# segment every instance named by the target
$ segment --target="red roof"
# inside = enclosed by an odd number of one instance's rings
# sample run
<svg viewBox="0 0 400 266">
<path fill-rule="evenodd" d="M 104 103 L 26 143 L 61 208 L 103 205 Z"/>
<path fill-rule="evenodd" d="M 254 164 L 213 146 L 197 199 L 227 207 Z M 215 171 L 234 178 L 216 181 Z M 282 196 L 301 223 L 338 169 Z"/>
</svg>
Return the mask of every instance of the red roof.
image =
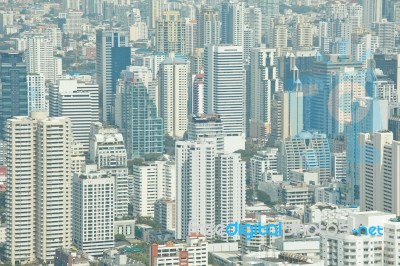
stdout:
<svg viewBox="0 0 400 266">
<path fill-rule="evenodd" d="M 0 165 L 0 176 L 3 175 L 5 176 L 6 174 L 6 170 L 7 170 L 6 166 L 2 165 Z"/>
</svg>

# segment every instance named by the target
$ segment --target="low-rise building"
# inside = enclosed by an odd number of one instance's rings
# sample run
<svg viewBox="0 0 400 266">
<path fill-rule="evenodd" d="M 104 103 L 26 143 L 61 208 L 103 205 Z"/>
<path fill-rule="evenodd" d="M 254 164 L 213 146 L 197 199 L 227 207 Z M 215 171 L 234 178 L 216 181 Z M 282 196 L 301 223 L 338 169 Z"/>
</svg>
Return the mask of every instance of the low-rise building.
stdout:
<svg viewBox="0 0 400 266">
<path fill-rule="evenodd" d="M 169 265 L 174 266 L 185 265 L 208 266 L 208 256 L 207 247 L 208 243 L 205 237 L 196 233 L 192 233 L 192 234 L 188 236 L 185 243 L 180 244 L 176 244 L 172 242 L 168 242 L 164 245 L 153 244 L 150 249 L 150 266 Z"/>
</svg>

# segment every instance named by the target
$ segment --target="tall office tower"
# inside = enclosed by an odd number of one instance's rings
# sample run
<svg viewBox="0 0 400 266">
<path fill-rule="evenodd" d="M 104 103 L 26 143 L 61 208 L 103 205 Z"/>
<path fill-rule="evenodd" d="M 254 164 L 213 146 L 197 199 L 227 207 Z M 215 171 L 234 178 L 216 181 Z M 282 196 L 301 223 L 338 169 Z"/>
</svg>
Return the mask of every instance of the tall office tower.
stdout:
<svg viewBox="0 0 400 266">
<path fill-rule="evenodd" d="M 46 111 L 46 96 L 45 79 L 43 74 L 30 74 L 25 78 L 27 79 L 28 95 L 28 115 L 29 115 L 33 112 L 42 111 Z"/>
<path fill-rule="evenodd" d="M 259 6 L 261 10 L 263 16 L 262 25 L 262 32 L 265 37 L 269 36 L 267 34 L 270 29 L 271 25 L 271 18 L 276 17 L 274 16 L 279 16 L 279 0 L 265 0 L 263 1 L 259 1 Z M 267 38 L 265 43 L 269 43 L 268 39 Z"/>
<path fill-rule="evenodd" d="M 192 84 L 191 89 L 189 95 L 189 114 L 203 114 L 204 112 L 204 74 L 199 74 L 193 75 L 192 80 Z"/>
<path fill-rule="evenodd" d="M 133 172 L 133 178 L 134 188 L 132 200 L 133 213 L 135 216 L 154 217 L 154 211 L 156 201 L 163 199 L 174 200 L 176 195 L 176 182 L 175 173 L 176 169 L 173 161 L 167 161 L 157 161 L 140 165 L 134 165 L 132 170 Z"/>
<path fill-rule="evenodd" d="M 129 36 L 128 32 L 123 31 L 101 30 L 96 31 L 96 71 L 97 83 L 99 86 L 99 97 L 100 115 L 103 122 L 108 122 L 113 123 L 114 117 L 114 110 L 116 87 L 117 81 L 120 75 L 121 71 L 131 64 L 131 58 L 130 47 L 128 47 L 129 40 Z"/>
<path fill-rule="evenodd" d="M 186 54 L 187 49 L 186 46 L 186 24 L 185 20 L 180 16 L 180 11 L 172 10 L 170 11 L 164 11 L 161 17 L 157 20 L 156 27 L 156 51 L 166 53 L 170 52 L 174 52 L 178 54 Z"/>
<path fill-rule="evenodd" d="M 91 125 L 89 156 L 90 161 L 97 164 L 97 169 L 105 172 L 114 178 L 114 183 L 115 192 L 114 203 L 115 201 L 114 213 L 115 217 L 121 218 L 128 215 L 128 205 L 129 201 L 128 184 L 128 176 L 127 155 L 122 134 L 115 128 L 103 128 L 101 123 L 95 123 Z"/>
<path fill-rule="evenodd" d="M 251 102 L 250 117 L 250 137 L 259 139 L 259 141 L 264 141 L 265 139 L 271 131 L 271 102 L 273 94 L 279 90 L 279 81 L 277 76 L 276 59 L 276 50 L 267 48 L 257 48 L 252 50 L 250 69 L 250 75 L 251 79 L 250 88 L 251 88 L 250 95 Z"/>
<path fill-rule="evenodd" d="M 200 224 L 206 224 L 215 225 L 215 169 L 216 165 L 215 158 L 215 140 L 202 140 L 200 141 L 180 141 L 176 142 L 176 175 L 177 179 L 176 212 L 177 217 L 176 222 L 176 239 L 185 239 L 189 234 L 189 222 L 194 221 Z"/>
<path fill-rule="evenodd" d="M 212 44 L 216 45 L 220 43 L 220 36 L 221 22 L 219 16 L 219 12 L 215 8 L 207 6 L 202 6 L 197 19 L 197 24 L 198 28 L 197 32 L 198 36 L 197 41 L 197 48 L 203 48 L 207 45 Z"/>
<path fill-rule="evenodd" d="M 337 73 L 331 78 L 333 79 L 331 84 L 328 105 L 329 114 L 328 117 L 328 135 L 336 137 L 343 136 L 345 135 L 345 127 L 347 123 L 351 122 L 352 115 L 351 108 L 353 100 L 357 98 L 366 96 L 365 85 L 365 78 L 366 74 L 364 70 L 357 70 L 354 68 L 344 69 Z"/>
<path fill-rule="evenodd" d="M 71 241 L 70 229 L 71 223 L 71 185 L 70 152 L 72 141 L 71 127 L 69 119 L 64 117 L 54 118 L 48 118 L 46 112 L 33 112 L 30 117 L 16 117 L 7 121 L 7 146 L 10 152 L 6 156 L 8 190 L 6 195 L 7 209 L 7 247 L 6 254 L 13 264 L 24 263 L 31 261 L 35 258 L 51 263 L 56 249 L 62 247 L 66 248 L 70 247 Z M 45 199 L 36 201 L 35 199 Z"/>
<path fill-rule="evenodd" d="M 367 69 L 366 86 L 366 92 L 367 96 L 377 99 L 388 100 L 389 103 L 396 104 L 399 102 L 399 94 L 395 86 L 394 80 L 389 79 L 380 69 L 372 68 Z"/>
<path fill-rule="evenodd" d="M 251 29 L 249 25 L 245 25 L 243 29 L 243 47 L 244 53 L 243 51 L 244 57 L 244 63 L 249 64 L 251 51 L 255 46 L 254 41 L 254 33 L 253 29 Z"/>
<path fill-rule="evenodd" d="M 362 1 L 363 13 L 363 23 L 366 28 L 371 29 L 372 29 L 373 23 L 376 22 L 380 22 L 382 19 L 382 0 L 364 0 Z"/>
<path fill-rule="evenodd" d="M 183 138 L 184 133 L 187 131 L 188 113 L 188 90 L 189 86 L 188 69 L 188 62 L 185 60 L 177 58 L 171 53 L 170 57 L 161 63 L 159 73 L 159 116 L 163 119 L 164 125 L 164 133 L 172 137 Z"/>
<path fill-rule="evenodd" d="M 215 152 L 218 154 L 223 154 L 225 149 L 224 144 L 224 137 L 223 124 L 221 120 L 219 115 L 215 114 L 200 114 L 196 115 L 193 115 L 189 121 L 188 130 L 188 139 L 193 141 L 206 138 L 216 138 L 216 148 Z"/>
<path fill-rule="evenodd" d="M 62 76 L 62 69 L 57 62 L 59 59 L 54 56 L 54 50 L 52 42 L 48 39 L 43 36 L 33 36 L 27 40 L 27 48 L 26 55 L 27 69 L 28 73 L 43 74 L 46 80 L 48 80 L 54 83 L 58 79 Z"/>
<path fill-rule="evenodd" d="M 352 105 L 352 118 L 346 129 L 346 149 L 348 165 L 348 182 L 350 190 L 348 199 L 351 204 L 355 203 L 358 204 L 360 187 L 359 176 L 360 167 L 362 167 L 360 156 L 360 147 L 358 144 L 359 133 L 367 133 L 372 134 L 378 131 L 387 130 L 388 128 L 389 104 L 387 100 L 382 100 L 365 97 L 365 98 L 356 99 Z"/>
<path fill-rule="evenodd" d="M 400 142 L 394 141 L 392 132 L 386 131 L 380 131 L 372 134 L 366 133 L 360 133 L 359 138 L 361 166 L 359 174 L 360 184 L 360 207 L 362 211 L 375 210 L 398 214 L 400 213 L 400 195 L 399 182 L 398 178 L 400 174 L 400 167 L 398 163 L 400 154 Z"/>
<path fill-rule="evenodd" d="M 246 187 L 246 162 L 241 160 L 241 155 L 237 153 L 233 153 L 231 154 L 223 154 L 218 157 L 216 161 L 215 187 L 216 191 L 216 198 L 215 202 L 216 218 L 215 224 L 223 224 L 225 225 L 233 223 L 237 221 L 242 221 L 245 217 Z M 236 238 L 238 240 L 241 236 L 231 237 L 225 233 L 220 238 L 227 242 Z"/>
<path fill-rule="evenodd" d="M 120 124 L 116 124 L 120 128 L 125 140 L 128 156 L 128 158 L 134 158 L 139 157 L 147 153 L 163 153 L 164 149 L 164 131 L 163 120 L 157 116 L 157 109 L 154 101 L 150 97 L 146 87 L 143 84 L 140 79 L 137 79 L 134 73 L 127 71 L 123 71 L 118 86 L 118 90 L 116 102 L 121 107 L 116 115 Z"/>
<path fill-rule="evenodd" d="M 233 23 L 232 18 L 232 11 L 233 7 L 232 3 L 228 0 L 224 0 L 221 4 L 220 11 L 221 9 L 221 24 L 220 39 L 220 43 L 223 44 L 231 44 L 232 42 L 232 27 Z"/>
<path fill-rule="evenodd" d="M 224 128 L 225 140 L 225 152 L 230 153 L 244 148 L 246 128 L 245 111 L 246 110 L 245 103 L 245 75 L 243 63 L 243 48 L 239 46 L 225 46 L 221 45 L 215 46 L 210 45 L 206 47 L 204 60 L 205 72 L 204 88 L 205 92 L 205 113 L 211 114 L 216 113 L 221 116 Z"/>
<path fill-rule="evenodd" d="M 393 134 L 393 140 L 400 141 L 400 106 L 395 106 L 397 107 L 392 107 L 390 111 L 390 116 L 388 122 L 388 130 L 392 132 Z"/>
<path fill-rule="evenodd" d="M 299 51 L 306 50 L 311 50 L 313 46 L 313 27 L 310 23 L 306 22 L 298 22 L 296 26 L 296 28 L 293 35 L 292 34 L 293 45 L 294 49 Z"/>
<path fill-rule="evenodd" d="M 303 129 L 303 92 L 299 91 L 280 91 L 276 92 L 272 101 L 271 113 L 271 141 L 276 142 L 285 139 L 289 137 L 295 136 L 301 133 Z"/>
<path fill-rule="evenodd" d="M 62 116 L 67 117 L 71 119 L 72 131 L 74 140 L 82 144 L 86 152 L 89 147 L 90 124 L 99 121 L 99 108 L 98 85 L 94 84 L 78 83 L 77 79 L 71 79 L 69 80 L 59 80 L 58 84 L 50 86 L 49 91 L 49 112 L 51 117 Z"/>
<path fill-rule="evenodd" d="M 381 21 L 373 23 L 373 28 L 378 36 L 379 44 L 379 49 L 384 53 L 393 53 L 396 46 L 395 43 L 395 23 L 393 22 L 389 22 L 385 19 L 382 19 Z"/>
<path fill-rule="evenodd" d="M 312 73 L 310 85 L 304 88 L 306 91 L 304 93 L 310 95 L 307 101 L 307 111 L 310 115 L 309 119 L 310 123 L 305 125 L 307 130 L 317 130 L 330 136 L 328 137 L 334 137 L 331 133 L 338 133 L 342 134 L 344 123 L 349 121 L 351 113 L 347 108 L 357 95 L 361 96 L 365 95 L 365 72 L 362 68 L 361 62 L 350 61 L 348 57 L 335 54 L 336 55 L 319 56 L 312 66 Z"/>
<path fill-rule="evenodd" d="M 373 59 L 373 55 L 379 46 L 378 36 L 375 36 L 368 32 L 363 30 L 359 30 L 352 33 L 351 38 L 351 60 L 355 61 L 359 61 L 363 63 L 363 67 L 366 68 L 368 60 Z"/>
<path fill-rule="evenodd" d="M 72 182 L 72 242 L 78 249 L 92 256 L 98 256 L 102 255 L 103 251 L 114 247 L 114 192 L 115 186 L 113 177 L 102 171 L 98 171 L 96 166 L 87 165 L 83 172 L 75 173 Z"/>
<path fill-rule="evenodd" d="M 28 97 L 26 77 L 27 73 L 26 66 L 23 60 L 22 54 L 11 52 L 0 52 L 0 83 L 1 87 L 0 96 L 0 139 L 2 139 L 6 136 L 4 134 L 6 130 L 6 120 L 14 116 L 23 116 L 28 114 Z"/>
</svg>

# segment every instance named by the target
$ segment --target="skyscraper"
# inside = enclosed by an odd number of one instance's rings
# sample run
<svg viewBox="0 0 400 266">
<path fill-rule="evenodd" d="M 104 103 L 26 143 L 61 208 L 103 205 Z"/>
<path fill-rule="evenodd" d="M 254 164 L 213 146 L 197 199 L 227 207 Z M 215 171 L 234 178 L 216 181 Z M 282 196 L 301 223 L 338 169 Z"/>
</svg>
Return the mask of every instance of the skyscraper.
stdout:
<svg viewBox="0 0 400 266">
<path fill-rule="evenodd" d="M 97 171 L 96 165 L 87 165 L 83 172 L 75 173 L 72 182 L 72 242 L 80 250 L 90 255 L 95 256 L 102 255 L 103 251 L 114 247 L 114 204 L 115 196 L 114 194 L 115 186 L 113 177 L 102 171 Z"/>
<path fill-rule="evenodd" d="M 160 66 L 159 77 L 159 116 L 163 119 L 164 125 L 164 133 L 172 137 L 182 138 L 187 129 L 188 115 L 188 64 L 184 59 L 175 58 L 173 52 L 169 58 L 162 62 Z"/>
<path fill-rule="evenodd" d="M 43 111 L 47 111 L 46 104 L 46 96 L 45 79 L 43 74 L 29 74 L 27 76 L 28 98 L 28 114 L 29 116 L 32 112 Z"/>
<path fill-rule="evenodd" d="M 120 75 L 121 71 L 125 69 L 130 63 L 130 47 L 128 47 L 129 37 L 128 32 L 123 31 L 101 30 L 96 31 L 96 71 L 97 83 L 99 86 L 99 100 L 100 112 L 102 121 L 114 123 L 114 108 L 116 87 L 117 81 Z"/>
<path fill-rule="evenodd" d="M 276 142 L 283 139 L 300 134 L 303 129 L 303 92 L 299 91 L 286 92 L 282 91 L 278 91 L 274 96 L 274 100 L 272 101 L 271 116 L 271 140 Z"/>
<path fill-rule="evenodd" d="M 180 141 L 176 142 L 177 195 L 176 196 L 176 239 L 185 239 L 189 233 L 189 223 L 193 221 L 199 224 L 207 224 L 214 225 L 215 221 L 215 169 L 216 165 L 215 158 L 215 142 L 212 140 L 208 141 L 205 140 L 201 141 Z"/>
<path fill-rule="evenodd" d="M 99 121 L 99 103 L 98 99 L 99 87 L 95 84 L 80 83 L 75 79 L 71 79 L 69 80 L 59 80 L 57 84 L 50 86 L 49 93 L 50 116 L 63 116 L 71 119 L 72 131 L 74 140 L 82 144 L 86 152 L 88 150 L 89 146 L 90 124 Z"/>
<path fill-rule="evenodd" d="M 250 79 L 251 77 L 250 90 L 251 107 L 250 114 L 250 137 L 257 138 L 262 141 L 266 138 L 271 131 L 271 102 L 273 94 L 279 90 L 279 81 L 277 76 L 276 59 L 276 50 L 267 48 L 257 48 L 252 50 L 250 69 Z"/>
<path fill-rule="evenodd" d="M 62 66 L 58 61 L 62 59 L 54 56 L 54 49 L 52 41 L 43 36 L 31 36 L 27 41 L 27 50 L 26 55 L 27 69 L 28 73 L 43 74 L 46 80 L 54 82 L 62 76 Z"/>
<path fill-rule="evenodd" d="M 220 43 L 220 32 L 221 24 L 219 16 L 219 12 L 214 8 L 206 6 L 202 6 L 198 16 L 197 23 L 198 30 L 197 31 L 198 36 L 197 41 L 198 41 L 197 48 L 204 48 L 204 46 L 211 44 L 215 44 L 215 45 Z"/>
<path fill-rule="evenodd" d="M 178 54 L 186 54 L 186 25 L 185 21 L 181 16 L 180 11 L 174 10 L 169 11 L 164 11 L 161 17 L 157 20 L 156 27 L 156 51 L 168 53 L 169 52 L 174 52 Z"/>
<path fill-rule="evenodd" d="M 215 224 L 221 224 L 225 225 L 244 220 L 245 215 L 246 189 L 246 162 L 242 161 L 240 154 L 236 153 L 232 154 L 223 154 L 218 157 L 216 161 L 215 190 L 216 188 L 216 204 L 215 208 L 216 212 L 216 219 Z M 224 234 L 221 238 L 227 242 L 236 238 L 238 240 L 240 236 L 231 237 L 226 234 Z"/>
<path fill-rule="evenodd" d="M 367 28 L 371 29 L 374 22 L 380 22 L 382 18 L 382 1 L 384 0 L 364 0 L 362 1 L 363 11 L 363 23 Z"/>
<path fill-rule="evenodd" d="M 6 130 L 6 120 L 14 116 L 24 116 L 28 114 L 28 95 L 26 77 L 27 73 L 27 69 L 26 65 L 23 61 L 23 54 L 9 51 L 11 52 L 0 52 L 0 80 L 1 88 L 0 95 L 0 138 L 5 138 L 4 134 Z"/>
<path fill-rule="evenodd" d="M 216 112 L 221 118 L 224 126 L 225 142 L 225 152 L 229 153 L 244 148 L 244 139 L 246 130 L 245 128 L 246 124 L 245 120 L 246 110 L 245 73 L 243 63 L 243 48 L 239 46 L 229 46 L 217 45 L 219 46 L 208 45 L 205 50 L 204 60 L 205 72 L 204 88 L 205 94 L 205 113 L 211 114 Z"/>
<path fill-rule="evenodd" d="M 72 138 L 70 120 L 64 117 L 48 118 L 46 112 L 33 112 L 30 117 L 16 117 L 7 121 L 7 145 L 10 150 L 6 157 L 8 187 L 6 196 L 7 208 L 7 222 L 9 230 L 7 230 L 7 257 L 14 263 L 25 263 L 36 258 L 51 263 L 54 257 L 55 250 L 61 247 L 68 248 L 71 244 L 71 153 Z"/>
<path fill-rule="evenodd" d="M 121 76 L 118 86 L 117 103 L 121 106 L 120 113 L 117 113 L 119 124 L 118 125 L 124 137 L 128 154 L 128 158 L 133 158 L 141 156 L 147 153 L 163 153 L 164 149 L 164 131 L 163 120 L 157 116 L 157 109 L 154 100 L 150 98 L 147 88 L 144 86 L 142 81 L 136 77 L 134 73 L 128 71 L 124 71 Z"/>
<path fill-rule="evenodd" d="M 114 204 L 115 202 L 114 213 L 115 217 L 120 218 L 128 215 L 129 192 L 128 191 L 128 176 L 127 155 L 122 134 L 115 128 L 105 128 L 104 129 L 100 122 L 91 124 L 90 134 L 89 151 L 89 160 L 97 165 L 97 170 L 103 171 L 109 175 L 114 179 Z"/>
<path fill-rule="evenodd" d="M 375 210 L 398 214 L 400 213 L 400 194 L 399 183 L 400 167 L 398 162 L 400 154 L 400 142 L 394 141 L 392 132 L 386 131 L 379 131 L 372 134 L 362 132 L 359 136 L 359 141 L 361 164 L 359 175 L 360 183 L 360 209 L 363 211 Z"/>
</svg>

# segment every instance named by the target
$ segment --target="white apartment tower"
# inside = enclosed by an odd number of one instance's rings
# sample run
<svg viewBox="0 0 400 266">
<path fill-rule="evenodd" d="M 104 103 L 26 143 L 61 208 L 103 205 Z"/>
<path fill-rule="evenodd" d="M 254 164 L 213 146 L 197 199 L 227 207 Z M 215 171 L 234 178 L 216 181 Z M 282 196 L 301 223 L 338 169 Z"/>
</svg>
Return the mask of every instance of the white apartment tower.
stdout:
<svg viewBox="0 0 400 266">
<path fill-rule="evenodd" d="M 29 116 L 32 112 L 45 111 L 47 110 L 46 105 L 46 97 L 45 78 L 43 74 L 29 74 L 27 76 L 28 98 L 28 114 Z"/>
<path fill-rule="evenodd" d="M 95 256 L 102 255 L 104 250 L 114 248 L 114 178 L 102 171 L 97 171 L 96 165 L 91 165 L 95 167 L 87 166 L 83 173 L 75 173 L 73 178 L 72 203 L 72 235 L 73 243 L 79 249 L 90 255 Z"/>
<path fill-rule="evenodd" d="M 176 239 L 185 239 L 189 234 L 189 224 L 192 220 L 200 224 L 215 224 L 215 163 L 215 140 L 203 140 L 201 141 L 180 141 L 176 142 L 176 171 L 177 183 L 176 206 Z"/>
<path fill-rule="evenodd" d="M 115 207 L 114 212 L 115 216 L 121 218 L 128 214 L 128 205 L 129 201 L 128 186 L 127 152 L 125 148 L 122 134 L 118 132 L 118 129 L 114 128 L 103 128 L 101 124 L 98 122 L 91 125 L 90 134 L 89 155 L 90 161 L 96 164 L 98 169 L 103 171 L 110 175 L 114 178 L 115 198 Z"/>
<path fill-rule="evenodd" d="M 98 85 L 94 84 L 79 83 L 76 79 L 70 79 L 68 80 L 59 80 L 57 85 L 52 85 L 49 90 L 49 106 L 50 116 L 63 116 L 71 118 L 73 136 L 75 141 L 82 143 L 86 151 L 89 149 L 90 124 L 99 121 L 99 89 Z"/>
<path fill-rule="evenodd" d="M 377 210 L 391 213 L 400 214 L 400 186 L 399 182 L 400 170 L 399 162 L 400 156 L 400 142 L 393 140 L 393 133 L 389 131 L 381 131 L 373 134 L 363 133 L 359 133 L 359 141 L 361 165 L 359 173 L 360 185 L 360 208 L 362 211 Z"/>
<path fill-rule="evenodd" d="M 182 138 L 187 129 L 188 115 L 188 90 L 189 86 L 188 71 L 188 64 L 184 59 L 175 58 L 174 53 L 171 53 L 169 58 L 164 61 L 160 64 L 159 81 L 159 90 L 158 94 L 159 98 L 159 114 L 163 119 L 165 133 L 173 137 Z"/>
<path fill-rule="evenodd" d="M 7 208 L 7 257 L 15 264 L 31 262 L 35 257 L 48 263 L 52 263 L 55 250 L 61 247 L 69 248 L 71 244 L 71 171 L 70 167 L 72 137 L 70 119 L 63 117 L 49 118 L 45 112 L 33 112 L 30 117 L 17 117 L 7 120 L 7 146 L 10 151 L 6 158 L 8 187 L 6 196 Z"/>
<path fill-rule="evenodd" d="M 56 58 L 54 55 L 54 49 L 52 41 L 48 39 L 43 36 L 33 36 L 27 39 L 27 50 L 26 54 L 27 70 L 28 73 L 43 74 L 46 80 L 48 80 L 54 83 L 59 78 L 61 78 L 62 74 L 62 65 L 60 66 L 59 62 L 60 58 Z"/>
<path fill-rule="evenodd" d="M 133 193 L 132 197 L 133 213 L 134 215 L 146 217 L 154 217 L 154 210 L 156 201 L 163 199 L 174 200 L 176 195 L 176 172 L 174 161 L 156 161 L 152 163 L 145 163 L 141 165 L 133 165 Z"/>
<path fill-rule="evenodd" d="M 383 0 L 364 0 L 362 1 L 363 13 L 363 24 L 369 29 L 371 29 L 374 22 L 380 22 L 382 18 L 382 4 Z"/>
<path fill-rule="evenodd" d="M 230 154 L 222 154 L 217 158 L 216 167 L 216 182 L 215 186 L 216 190 L 216 224 L 223 224 L 225 225 L 233 223 L 237 221 L 242 221 L 245 217 L 246 189 L 246 162 L 241 160 L 240 154 L 236 153 Z M 231 237 L 225 234 L 221 238 L 226 241 L 234 240 L 239 240 L 240 236 L 235 237 Z"/>
<path fill-rule="evenodd" d="M 205 47 L 204 58 L 205 79 L 204 81 L 205 103 L 205 113 L 209 114 L 216 113 L 220 116 L 224 127 L 225 141 L 225 147 L 229 147 L 231 150 L 225 150 L 226 153 L 230 153 L 240 149 L 244 149 L 244 137 L 246 124 L 245 117 L 246 109 L 245 102 L 245 74 L 243 62 L 243 47 L 239 46 L 210 45 Z"/>
</svg>

